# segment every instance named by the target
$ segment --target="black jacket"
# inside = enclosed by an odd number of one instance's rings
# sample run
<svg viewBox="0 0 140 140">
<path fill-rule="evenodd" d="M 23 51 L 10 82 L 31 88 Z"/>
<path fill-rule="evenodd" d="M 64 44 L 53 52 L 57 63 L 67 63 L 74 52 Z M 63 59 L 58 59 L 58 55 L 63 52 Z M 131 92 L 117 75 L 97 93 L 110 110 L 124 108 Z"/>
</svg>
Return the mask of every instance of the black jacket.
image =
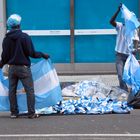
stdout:
<svg viewBox="0 0 140 140">
<path fill-rule="evenodd" d="M 1 57 L 2 59 L 0 63 L 1 63 L 1 68 L 4 64 L 15 65 L 23 65 L 30 66 L 31 64 L 30 58 L 28 57 L 36 58 L 40 58 L 44 56 L 45 55 L 41 52 L 36 52 L 35 50 L 31 39 L 30 36 L 25 33 L 24 33 L 19 29 L 15 30 L 12 30 L 6 34 L 6 35 L 3 41 L 2 45 L 2 49 L 3 49 Z"/>
</svg>

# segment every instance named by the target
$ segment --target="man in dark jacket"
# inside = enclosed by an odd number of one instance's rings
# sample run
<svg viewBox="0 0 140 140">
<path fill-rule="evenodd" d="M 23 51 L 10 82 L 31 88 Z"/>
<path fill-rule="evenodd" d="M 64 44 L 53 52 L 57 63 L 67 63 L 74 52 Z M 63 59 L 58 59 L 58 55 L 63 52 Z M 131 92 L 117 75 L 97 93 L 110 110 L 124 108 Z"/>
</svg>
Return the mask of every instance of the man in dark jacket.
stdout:
<svg viewBox="0 0 140 140">
<path fill-rule="evenodd" d="M 39 58 L 44 57 L 42 58 L 48 59 L 49 57 L 49 55 L 45 54 L 44 53 L 35 51 L 31 38 L 25 33 L 24 33 L 20 30 L 20 26 L 21 18 L 19 15 L 15 14 L 14 14 L 10 16 L 7 21 L 7 24 L 10 29 L 10 30 L 6 35 L 3 41 L 2 48 L 2 50 L 3 48 L 1 57 L 0 66 L 2 69 L 3 65 L 8 64 L 9 66 L 9 71 L 8 75 L 9 81 L 9 98 L 10 104 L 11 118 L 17 118 L 19 112 L 17 102 L 16 93 L 18 82 L 19 79 L 22 83 L 24 87 L 24 88 L 27 95 L 28 118 L 36 118 L 40 116 L 37 114 L 35 114 L 35 101 L 34 88 L 32 76 L 30 66 L 31 64 L 30 57 L 35 58 Z"/>
</svg>

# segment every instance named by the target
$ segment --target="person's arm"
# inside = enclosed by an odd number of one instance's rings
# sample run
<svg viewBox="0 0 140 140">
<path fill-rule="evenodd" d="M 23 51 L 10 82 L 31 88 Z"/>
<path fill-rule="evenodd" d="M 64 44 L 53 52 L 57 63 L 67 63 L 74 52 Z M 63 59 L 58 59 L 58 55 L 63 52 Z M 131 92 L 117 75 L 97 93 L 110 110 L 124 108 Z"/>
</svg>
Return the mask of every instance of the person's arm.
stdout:
<svg viewBox="0 0 140 140">
<path fill-rule="evenodd" d="M 137 51 L 138 48 L 138 45 L 139 41 L 137 40 L 133 40 L 134 47 Z"/>
<path fill-rule="evenodd" d="M 29 38 L 28 34 L 24 40 L 24 50 L 27 55 L 33 58 L 39 58 L 44 57 L 42 58 L 48 59 L 50 56 L 47 54 L 41 52 L 35 51 L 34 46 L 30 37 Z"/>
<path fill-rule="evenodd" d="M 120 5 L 115 13 L 110 20 L 110 24 L 115 27 L 117 26 L 116 21 L 116 19 L 119 13 L 122 6 L 122 4 L 120 4 Z"/>
<path fill-rule="evenodd" d="M 1 68 L 8 62 L 9 58 L 8 51 L 9 51 L 7 46 L 6 43 L 6 38 L 4 38 L 2 44 L 2 51 L 0 63 L 0 68 Z"/>
<path fill-rule="evenodd" d="M 136 30 L 135 31 L 133 41 L 133 45 L 134 53 L 140 52 L 139 51 L 139 37 L 138 32 L 139 34 L 139 29 L 138 29 Z"/>
<path fill-rule="evenodd" d="M 0 61 L 0 69 L 4 68 L 3 67 L 3 64 L 1 60 Z"/>
<path fill-rule="evenodd" d="M 137 29 L 138 36 L 137 47 L 138 49 L 140 46 L 140 25 Z"/>
</svg>

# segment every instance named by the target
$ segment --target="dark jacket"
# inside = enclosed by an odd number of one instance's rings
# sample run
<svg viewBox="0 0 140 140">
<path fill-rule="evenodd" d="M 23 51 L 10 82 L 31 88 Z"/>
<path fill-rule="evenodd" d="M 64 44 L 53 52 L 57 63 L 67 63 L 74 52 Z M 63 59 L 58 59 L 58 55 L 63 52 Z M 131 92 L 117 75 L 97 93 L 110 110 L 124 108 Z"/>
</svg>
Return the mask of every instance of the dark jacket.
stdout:
<svg viewBox="0 0 140 140">
<path fill-rule="evenodd" d="M 12 30 L 6 34 L 6 35 L 3 41 L 2 47 L 3 49 L 1 57 L 2 58 L 1 62 L 0 62 L 3 67 L 4 64 L 15 65 L 23 65 L 30 66 L 31 64 L 30 58 L 28 57 L 36 58 L 40 58 L 44 56 L 44 54 L 40 52 L 36 52 L 35 50 L 31 39 L 30 36 L 25 33 L 24 33 L 19 29 L 15 29 L 17 30 Z"/>
</svg>

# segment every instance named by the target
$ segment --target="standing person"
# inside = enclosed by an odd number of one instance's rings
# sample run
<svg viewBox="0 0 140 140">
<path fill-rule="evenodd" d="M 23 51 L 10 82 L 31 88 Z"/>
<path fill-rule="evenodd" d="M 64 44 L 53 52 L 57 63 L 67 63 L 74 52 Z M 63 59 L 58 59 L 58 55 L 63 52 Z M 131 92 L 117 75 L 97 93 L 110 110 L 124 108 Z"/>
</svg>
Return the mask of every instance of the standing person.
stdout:
<svg viewBox="0 0 140 140">
<path fill-rule="evenodd" d="M 122 80 L 123 74 L 124 66 L 130 52 L 129 47 L 128 47 L 126 38 L 125 33 L 126 29 L 125 28 L 125 24 L 124 24 L 120 22 L 116 22 L 116 19 L 121 9 L 122 5 L 121 3 L 120 5 L 115 13 L 112 17 L 110 21 L 110 24 L 116 28 L 117 33 L 117 37 L 115 50 L 116 54 L 116 69 L 118 77 L 119 83 L 120 88 L 126 91 L 128 91 L 128 88 L 126 84 L 123 80 L 123 78 Z M 133 45 L 136 45 L 139 39 L 138 40 L 138 35 L 136 30 L 135 33 L 133 40 L 134 44 Z M 137 46 L 133 46 L 135 47 Z"/>
<path fill-rule="evenodd" d="M 10 16 L 7 21 L 7 24 L 10 29 L 10 31 L 6 34 L 2 44 L 2 51 L 0 65 L 1 69 L 3 66 L 3 65 L 8 64 L 9 66 L 9 71 L 8 75 L 9 81 L 9 98 L 10 104 L 11 118 L 17 118 L 19 113 L 17 102 L 16 93 L 18 81 L 19 80 L 21 81 L 24 87 L 27 97 L 28 117 L 32 119 L 40 116 L 37 114 L 35 114 L 35 101 L 34 88 L 31 70 L 30 68 L 31 62 L 29 57 L 35 58 L 39 58 L 44 57 L 42 58 L 48 59 L 49 57 L 49 55 L 45 54 L 44 53 L 35 51 L 31 38 L 25 32 L 24 34 L 20 28 L 21 18 L 19 15 L 15 14 L 14 14 Z"/>
</svg>

